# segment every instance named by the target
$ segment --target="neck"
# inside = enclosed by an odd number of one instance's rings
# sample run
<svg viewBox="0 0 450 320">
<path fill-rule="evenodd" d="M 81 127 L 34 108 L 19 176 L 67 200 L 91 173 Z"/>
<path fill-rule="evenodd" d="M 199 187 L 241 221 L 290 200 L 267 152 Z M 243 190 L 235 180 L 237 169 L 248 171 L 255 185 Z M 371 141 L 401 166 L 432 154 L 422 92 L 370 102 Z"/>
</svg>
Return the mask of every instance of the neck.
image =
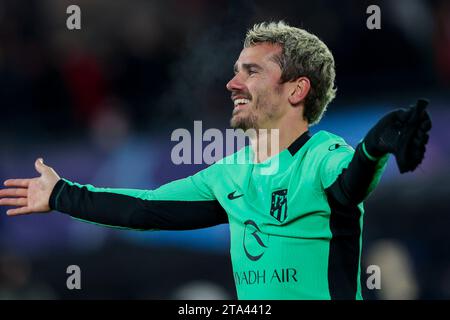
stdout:
<svg viewBox="0 0 450 320">
<path fill-rule="evenodd" d="M 254 132 L 254 134 L 249 135 L 250 143 L 256 157 L 255 162 L 262 162 L 286 149 L 300 136 L 308 130 L 308 124 L 304 121 L 299 121 L 297 117 L 284 117 L 278 124 L 259 129 Z"/>
</svg>

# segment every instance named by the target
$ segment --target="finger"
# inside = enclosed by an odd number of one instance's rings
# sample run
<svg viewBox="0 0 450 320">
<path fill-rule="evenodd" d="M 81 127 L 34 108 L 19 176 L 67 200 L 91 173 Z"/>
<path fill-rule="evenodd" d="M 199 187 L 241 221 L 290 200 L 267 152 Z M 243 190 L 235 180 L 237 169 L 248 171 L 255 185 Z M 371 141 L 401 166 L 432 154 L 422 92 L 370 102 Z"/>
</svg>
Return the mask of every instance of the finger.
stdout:
<svg viewBox="0 0 450 320">
<path fill-rule="evenodd" d="M 432 124 L 431 119 L 428 113 L 426 111 L 425 116 L 422 117 L 421 122 L 420 129 L 424 131 L 428 131 L 432 128 Z"/>
<path fill-rule="evenodd" d="M 31 180 L 32 179 L 9 179 L 5 181 L 4 180 L 4 185 L 8 187 L 23 187 L 27 188 L 28 187 Z"/>
<path fill-rule="evenodd" d="M 428 133 L 424 131 L 419 129 L 420 130 L 416 130 L 414 134 L 414 138 L 422 139 L 422 138 Z"/>
<path fill-rule="evenodd" d="M 426 105 L 425 103 L 425 105 L 422 103 L 417 102 L 417 103 L 411 110 L 411 116 L 408 120 L 408 124 L 411 125 L 418 125 L 420 121 L 423 112 L 424 112 Z"/>
<path fill-rule="evenodd" d="M 408 171 L 413 171 L 422 163 L 423 159 L 424 158 L 422 153 L 418 152 L 416 152 L 416 153 L 412 155 L 407 167 L 405 168 L 407 172 Z"/>
<path fill-rule="evenodd" d="M 397 115 L 398 120 L 400 121 L 400 125 L 408 121 L 412 115 L 414 110 L 413 108 L 404 109 L 403 107 L 403 109 L 399 109 L 396 115 Z"/>
<path fill-rule="evenodd" d="M 416 108 L 420 111 L 421 111 L 425 110 L 428 104 L 429 104 L 429 100 L 424 98 L 421 98 L 417 100 L 416 104 Z"/>
<path fill-rule="evenodd" d="M 425 135 L 418 137 L 417 135 L 414 139 L 414 144 L 417 146 L 425 145 L 427 144 L 429 140 L 429 135 L 427 134 L 423 134 Z"/>
<path fill-rule="evenodd" d="M 422 153 L 418 153 L 415 157 L 413 163 L 415 164 L 412 167 L 413 170 L 419 166 L 422 162 L 424 158 L 424 154 Z"/>
<path fill-rule="evenodd" d="M 0 205 L 11 206 L 26 206 L 28 201 L 27 202 L 27 198 L 4 198 L 0 199 Z"/>
<path fill-rule="evenodd" d="M 24 207 L 17 208 L 15 209 L 11 209 L 7 210 L 6 214 L 9 216 L 13 216 L 17 215 L 26 214 L 32 213 L 32 212 L 28 207 L 24 206 Z"/>
<path fill-rule="evenodd" d="M 46 166 L 44 165 L 43 160 L 42 158 L 38 158 L 35 162 L 35 167 L 36 171 L 40 173 L 41 174 L 42 174 Z"/>
<path fill-rule="evenodd" d="M 397 114 L 398 118 L 402 123 L 406 122 L 410 123 L 417 122 L 418 118 L 420 118 L 423 112 L 426 112 L 426 107 L 429 103 L 427 99 L 418 99 L 416 103 L 408 108 L 404 109 L 399 109 L 402 111 Z"/>
<path fill-rule="evenodd" d="M 28 189 L 22 188 L 6 188 L 4 189 L 0 189 L 0 197 L 26 197 L 27 195 Z"/>
</svg>

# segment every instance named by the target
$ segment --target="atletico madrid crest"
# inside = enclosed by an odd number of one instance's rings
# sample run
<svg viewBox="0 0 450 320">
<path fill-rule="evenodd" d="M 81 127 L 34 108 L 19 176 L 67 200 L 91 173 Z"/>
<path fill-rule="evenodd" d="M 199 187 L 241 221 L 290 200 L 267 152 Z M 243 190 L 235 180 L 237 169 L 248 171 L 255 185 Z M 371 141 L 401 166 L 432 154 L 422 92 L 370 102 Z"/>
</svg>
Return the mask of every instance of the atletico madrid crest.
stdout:
<svg viewBox="0 0 450 320">
<path fill-rule="evenodd" d="M 286 220 L 287 216 L 287 189 L 281 189 L 283 190 L 274 191 L 272 194 L 271 204 L 270 215 L 272 216 L 280 222 L 284 222 Z"/>
</svg>

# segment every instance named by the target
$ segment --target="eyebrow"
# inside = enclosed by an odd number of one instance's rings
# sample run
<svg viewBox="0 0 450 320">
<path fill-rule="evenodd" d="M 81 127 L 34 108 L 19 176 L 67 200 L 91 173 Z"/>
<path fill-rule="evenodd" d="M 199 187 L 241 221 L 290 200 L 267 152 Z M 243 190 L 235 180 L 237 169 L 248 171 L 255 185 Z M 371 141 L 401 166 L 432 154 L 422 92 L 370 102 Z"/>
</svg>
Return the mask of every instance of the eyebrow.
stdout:
<svg viewBox="0 0 450 320">
<path fill-rule="evenodd" d="M 247 71 L 248 71 L 253 68 L 260 70 L 264 69 L 259 65 L 255 63 L 243 63 L 241 68 Z M 234 66 L 233 70 L 236 74 L 237 73 L 239 69 L 237 63 Z"/>
</svg>

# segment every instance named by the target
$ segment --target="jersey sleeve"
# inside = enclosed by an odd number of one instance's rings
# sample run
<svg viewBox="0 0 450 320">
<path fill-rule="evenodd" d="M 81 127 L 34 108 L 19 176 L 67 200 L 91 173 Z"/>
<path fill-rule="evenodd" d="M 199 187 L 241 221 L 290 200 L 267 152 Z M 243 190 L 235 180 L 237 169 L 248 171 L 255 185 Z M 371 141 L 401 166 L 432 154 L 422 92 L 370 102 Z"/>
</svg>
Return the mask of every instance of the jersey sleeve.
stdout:
<svg viewBox="0 0 450 320">
<path fill-rule="evenodd" d="M 335 182 L 337 178 L 348 165 L 353 157 L 354 151 L 352 147 L 348 145 L 337 144 L 330 144 L 326 153 L 321 162 L 319 166 L 319 173 L 321 182 L 323 189 L 327 189 Z"/>
<path fill-rule="evenodd" d="M 214 176 L 213 173 L 216 169 L 214 165 L 189 177 L 171 182 L 153 190 L 102 188 L 98 188 L 91 185 L 82 185 L 63 178 L 56 184 L 51 194 L 49 202 L 51 209 L 68 214 L 74 218 L 97 224 L 113 227 L 141 230 L 188 230 L 209 227 L 227 222 L 227 215 L 217 200 L 210 186 Z"/>
<path fill-rule="evenodd" d="M 321 171 L 321 178 L 324 189 L 335 199 L 343 205 L 356 205 L 362 202 L 375 188 L 379 182 L 387 163 L 388 155 L 384 156 L 379 159 L 370 159 L 366 156 L 360 143 L 357 147 L 356 152 L 350 147 L 344 149 L 338 153 L 338 150 L 330 152 L 325 158 L 322 164 Z"/>
</svg>

